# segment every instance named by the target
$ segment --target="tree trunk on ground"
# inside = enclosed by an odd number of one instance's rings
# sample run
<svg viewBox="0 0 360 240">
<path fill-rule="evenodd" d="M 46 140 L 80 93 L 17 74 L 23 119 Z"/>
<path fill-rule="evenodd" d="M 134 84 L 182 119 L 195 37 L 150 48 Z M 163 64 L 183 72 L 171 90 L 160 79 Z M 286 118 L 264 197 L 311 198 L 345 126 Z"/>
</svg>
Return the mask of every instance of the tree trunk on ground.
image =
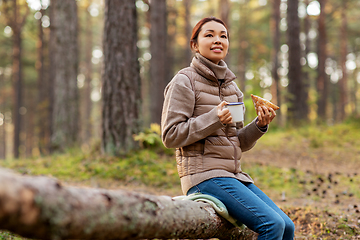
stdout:
<svg viewBox="0 0 360 240">
<path fill-rule="evenodd" d="M 319 95 L 317 103 L 318 107 L 318 111 L 317 112 L 320 119 L 324 120 L 326 117 L 327 102 L 328 92 L 328 82 L 327 75 L 325 71 L 326 65 L 327 53 L 326 46 L 327 42 L 327 38 L 325 20 L 325 10 L 326 0 L 319 0 L 320 6 L 320 11 L 321 9 L 320 15 L 318 19 L 318 30 L 319 34 L 318 41 L 318 65 L 317 74 L 318 72 L 317 81 L 317 90 Z"/>
<path fill-rule="evenodd" d="M 298 14 L 298 0 L 287 1 L 288 6 L 287 13 L 288 30 L 287 31 L 288 36 L 289 56 L 289 70 L 288 75 L 289 81 L 288 90 L 290 94 L 289 100 L 289 107 L 288 112 L 290 120 L 294 122 L 298 122 L 307 119 L 307 114 L 305 111 L 304 105 L 307 104 L 307 99 L 303 99 L 304 95 L 303 93 L 304 88 L 301 63 L 300 62 L 301 56 L 300 37 L 299 39 L 300 29 L 300 22 Z"/>
<path fill-rule="evenodd" d="M 0 169 L 0 223 L 1 228 L 15 233 L 25 237 L 41 239 L 169 239 L 187 238 L 192 239 L 206 238 L 235 239 L 251 239 L 257 235 L 249 229 L 242 230 L 234 227 L 230 223 L 218 216 L 209 204 L 182 200 L 173 200 L 167 196 L 156 196 L 120 190 L 112 190 L 85 188 L 79 188 L 63 186 L 58 180 L 45 177 L 20 176 L 5 169 Z"/>
<path fill-rule="evenodd" d="M 104 48 L 104 62 L 102 94 L 103 109 L 102 110 L 102 149 L 106 154 L 117 155 L 126 153 L 136 147 L 136 143 L 133 139 L 133 135 L 138 133 L 140 129 L 141 89 L 141 83 L 138 59 L 137 40 L 137 19 L 135 1 L 121 1 L 105 0 L 105 18 L 103 48 Z"/>
<path fill-rule="evenodd" d="M 166 78 L 167 76 L 168 67 L 167 60 L 167 40 L 166 42 L 167 34 L 167 25 L 166 0 L 153 0 L 150 5 L 150 21 L 151 25 L 150 34 L 150 40 L 151 44 L 150 49 L 151 54 L 150 71 L 150 95 L 151 101 L 150 105 L 151 109 L 151 122 L 160 124 L 163 101 L 163 93 L 166 85 L 170 80 Z"/>
</svg>

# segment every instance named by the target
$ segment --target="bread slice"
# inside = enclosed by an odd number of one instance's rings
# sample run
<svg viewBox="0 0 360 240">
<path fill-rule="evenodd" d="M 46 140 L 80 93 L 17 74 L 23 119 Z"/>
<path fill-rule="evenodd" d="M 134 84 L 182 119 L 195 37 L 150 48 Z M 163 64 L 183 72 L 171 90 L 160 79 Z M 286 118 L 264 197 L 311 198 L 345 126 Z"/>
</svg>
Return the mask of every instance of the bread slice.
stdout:
<svg viewBox="0 0 360 240">
<path fill-rule="evenodd" d="M 279 109 L 279 106 L 276 105 L 265 99 L 255 95 L 251 94 L 251 97 L 253 101 L 255 108 L 258 108 L 260 106 L 266 106 L 267 108 L 271 108 L 276 111 L 277 110 Z"/>
</svg>

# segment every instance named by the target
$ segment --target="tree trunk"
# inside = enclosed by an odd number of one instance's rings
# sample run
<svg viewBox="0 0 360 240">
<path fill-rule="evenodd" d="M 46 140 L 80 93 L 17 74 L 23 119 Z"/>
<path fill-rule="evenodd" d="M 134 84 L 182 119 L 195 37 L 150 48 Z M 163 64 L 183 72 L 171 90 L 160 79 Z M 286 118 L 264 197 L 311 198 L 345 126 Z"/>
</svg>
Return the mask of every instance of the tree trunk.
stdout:
<svg viewBox="0 0 360 240">
<path fill-rule="evenodd" d="M 14 135 L 13 152 L 14 158 L 18 158 L 20 153 L 19 150 L 20 144 L 21 122 L 20 108 L 22 107 L 22 101 L 23 97 L 22 90 L 22 64 L 21 60 L 22 56 L 22 29 L 25 23 L 26 18 L 29 12 L 27 4 L 23 4 L 27 9 L 25 14 L 21 16 L 19 12 L 20 12 L 20 4 L 17 0 L 13 0 L 11 6 L 8 0 L 4 0 L 3 3 L 4 12 L 7 19 L 7 23 L 11 28 L 13 32 L 12 41 L 13 39 L 12 68 L 13 94 L 13 113 L 12 117 L 14 126 Z"/>
<path fill-rule="evenodd" d="M 307 109 L 303 110 L 308 114 L 310 112 L 310 108 L 308 103 L 307 103 L 309 88 L 310 90 L 310 75 L 308 69 L 310 69 L 308 62 L 308 58 L 307 57 L 310 52 L 311 46 L 311 42 L 309 36 L 310 27 L 311 27 L 310 17 L 307 13 L 304 19 L 304 33 L 306 37 L 305 42 L 305 51 L 303 52 L 303 56 L 306 60 L 306 71 L 303 72 L 303 81 L 304 85 L 303 98 L 306 103 L 304 107 Z M 310 0 L 305 0 L 305 7 L 307 8 L 309 4 Z"/>
<path fill-rule="evenodd" d="M 174 70 L 173 72 L 175 60 L 175 53 L 174 49 L 176 48 L 176 39 L 178 31 L 176 22 L 178 15 L 178 14 L 177 10 L 175 6 L 168 3 L 167 6 L 168 11 L 167 18 L 168 25 L 167 28 L 167 37 L 166 41 L 167 49 L 166 54 L 167 62 L 166 60 L 167 66 L 165 81 L 165 86 L 166 86 L 168 82 L 172 79 L 174 75 Z"/>
<path fill-rule="evenodd" d="M 318 30 L 319 34 L 318 41 L 318 66 L 317 73 L 318 71 L 317 82 L 317 90 L 319 95 L 317 103 L 318 107 L 318 115 L 320 119 L 325 120 L 326 116 L 327 103 L 328 91 L 328 82 L 327 75 L 325 71 L 326 65 L 325 65 L 327 57 L 327 49 L 326 51 L 327 38 L 325 20 L 325 8 L 327 0 L 319 0 L 320 6 L 320 15 L 318 19 Z"/>
<path fill-rule="evenodd" d="M 0 203 L 0 225 L 3 230 L 8 230 L 26 237 L 40 239 L 168 239 L 186 238 L 191 239 L 207 238 L 234 239 L 251 239 L 257 235 L 248 229 L 242 230 L 233 226 L 224 219 L 218 216 L 210 205 L 203 203 L 184 200 L 174 200 L 167 196 L 156 196 L 127 191 L 69 187 L 63 186 L 58 180 L 45 177 L 20 176 L 4 169 L 0 169 Z"/>
<path fill-rule="evenodd" d="M 22 119 L 20 112 L 20 108 L 22 107 L 22 101 L 23 97 L 22 90 L 22 74 L 21 53 L 22 43 L 21 32 L 17 30 L 13 30 L 14 33 L 13 38 L 13 68 L 12 72 L 14 91 L 14 103 L 13 114 L 14 134 L 14 142 L 13 149 L 14 153 L 14 158 L 18 158 L 20 154 L 19 150 L 20 146 L 21 121 Z"/>
<path fill-rule="evenodd" d="M 23 124 L 24 132 L 26 137 L 24 140 L 25 152 L 24 150 L 25 157 L 30 158 L 32 157 L 34 145 L 34 133 L 35 125 L 34 120 L 35 107 L 35 100 L 36 98 L 33 90 L 32 89 L 28 89 L 26 96 L 27 101 L 26 102 L 26 122 L 25 120 Z"/>
<path fill-rule="evenodd" d="M 340 120 L 344 120 L 346 116 L 346 113 L 345 109 L 347 104 L 347 97 L 348 93 L 347 86 L 347 71 L 346 67 L 347 47 L 347 18 L 346 14 L 347 8 L 347 0 L 343 0 L 342 2 L 341 13 L 341 17 L 340 38 L 340 64 L 342 72 L 342 77 L 339 82 L 340 89 L 339 116 Z"/>
<path fill-rule="evenodd" d="M 49 92 L 47 86 L 48 82 L 45 76 L 45 45 L 44 30 L 42 25 L 42 21 L 43 20 L 39 19 L 37 25 L 38 23 L 38 30 L 37 51 L 38 55 L 37 60 L 35 65 L 37 70 L 38 76 L 38 81 L 37 83 L 38 89 L 37 106 L 36 113 L 37 136 L 38 140 L 37 143 L 40 153 L 48 153 L 47 144 L 48 146 L 48 138 L 49 134 L 48 131 L 50 122 L 43 120 L 48 119 Z M 45 10 L 41 9 L 40 12 L 42 17 L 45 13 Z"/>
<path fill-rule="evenodd" d="M 82 129 L 83 135 L 83 139 L 85 143 L 89 143 L 90 140 L 93 135 L 92 127 L 91 114 L 92 106 L 91 95 L 92 89 L 91 85 L 92 75 L 92 63 L 91 58 L 92 60 L 93 37 L 92 29 L 93 25 L 92 22 L 92 18 L 88 10 L 91 4 L 92 0 L 87 0 L 87 5 L 85 13 L 86 15 L 85 20 L 86 18 L 85 25 L 85 49 L 85 78 L 82 101 L 83 100 L 83 114 L 82 120 L 84 124 L 84 129 Z"/>
<path fill-rule="evenodd" d="M 5 114 L 7 94 L 5 92 L 5 77 L 3 73 L 1 71 L 0 76 L 0 122 L 0 159 L 5 159 L 6 157 L 6 140 L 5 121 Z"/>
<path fill-rule="evenodd" d="M 358 107 L 358 97 L 357 99 L 358 86 L 357 75 L 358 77 L 360 73 L 358 68 L 356 69 L 355 70 L 353 76 L 354 76 L 353 79 L 354 84 L 353 93 L 353 103 L 354 101 L 353 115 L 356 117 L 358 117 L 358 112 L 359 114 Z"/>
<path fill-rule="evenodd" d="M 288 74 L 289 82 L 288 88 L 290 96 L 288 100 L 290 105 L 288 111 L 290 120 L 294 122 L 298 122 L 307 119 L 307 114 L 305 111 L 304 104 L 308 104 L 307 103 L 306 99 L 303 99 L 304 84 L 303 83 L 302 69 L 300 61 L 301 55 L 300 40 L 299 36 L 300 32 L 300 23 L 298 13 L 298 0 L 287 1 L 288 6 L 287 15 L 288 28 L 287 32 L 288 34 L 289 58 L 289 70 Z"/>
<path fill-rule="evenodd" d="M 279 106 L 281 106 L 280 88 L 280 80 L 278 72 L 279 64 L 278 56 L 280 49 L 280 25 L 279 27 L 280 21 L 280 6 L 281 0 L 273 0 L 272 3 L 272 16 L 270 24 L 272 33 L 273 35 L 273 46 L 271 54 L 272 54 L 272 71 L 273 83 L 271 87 L 272 98 L 272 102 L 273 102 Z M 278 115 L 277 120 L 275 120 L 281 123 L 281 110 L 280 110 L 277 115 Z"/>
<path fill-rule="evenodd" d="M 165 87 L 169 80 L 170 79 L 165 78 L 168 76 L 167 73 L 168 68 L 166 54 L 167 50 L 166 43 L 167 29 L 166 25 L 167 20 L 166 5 L 166 0 L 153 0 L 150 5 L 150 21 L 151 25 L 150 34 L 150 40 L 151 44 L 150 49 L 151 54 L 150 73 L 150 98 L 151 118 L 151 122 L 160 124 L 163 101 L 163 94 Z"/>
<path fill-rule="evenodd" d="M 126 153 L 137 146 L 133 139 L 133 135 L 139 132 L 140 124 L 141 94 L 141 85 L 139 69 L 137 43 L 137 21 L 135 1 L 121 1 L 105 0 L 105 15 L 104 38 L 103 44 L 104 50 L 104 62 L 102 96 L 103 103 L 102 116 L 102 149 L 106 154 L 116 155 Z"/>
<path fill-rule="evenodd" d="M 239 45 L 238 66 L 238 78 L 240 89 L 241 91 L 245 92 L 245 86 L 246 80 L 245 76 L 247 64 L 248 54 L 249 56 L 248 49 L 249 44 L 247 34 L 248 18 L 251 13 L 249 13 L 249 8 L 248 4 L 249 0 L 244 1 L 240 6 L 240 20 L 238 21 L 239 27 L 239 33 L 238 37 L 239 41 Z"/>
<path fill-rule="evenodd" d="M 220 18 L 227 26 L 229 30 L 230 28 L 230 23 L 229 19 L 230 9 L 230 4 L 229 0 L 220 0 L 219 3 L 219 11 Z M 227 54 L 224 60 L 227 64 L 229 67 L 230 65 L 230 58 Z"/>
<path fill-rule="evenodd" d="M 54 18 L 52 22 L 55 26 L 51 29 L 55 31 L 55 39 L 56 43 L 55 48 L 55 63 L 56 73 L 54 81 L 54 92 L 53 125 L 53 130 L 51 139 L 53 150 L 64 150 L 65 148 L 72 147 L 77 144 L 79 129 L 79 96 L 77 84 L 78 66 L 78 26 L 77 5 L 76 0 L 53 0 L 52 2 L 54 9 Z"/>
<path fill-rule="evenodd" d="M 192 2 L 192 0 L 184 0 L 183 3 L 185 11 L 184 19 L 185 29 L 184 27 L 185 33 L 186 34 L 184 34 L 188 44 L 185 47 L 183 61 L 184 59 L 184 64 L 182 64 L 182 67 L 189 66 L 192 59 L 192 54 L 191 50 L 189 46 L 189 42 L 191 37 L 192 31 L 192 29 L 190 21 L 191 16 L 190 13 Z"/>
<path fill-rule="evenodd" d="M 56 57 L 55 59 L 56 53 L 56 29 L 54 21 L 55 21 L 55 0 L 51 0 L 51 3 L 49 7 L 49 14 L 51 25 L 50 23 L 49 45 L 48 49 L 49 63 L 49 70 L 48 74 L 46 78 L 47 84 L 46 88 L 48 93 L 48 103 L 47 108 L 48 114 L 46 119 L 49 124 L 47 129 L 48 131 L 49 140 L 46 145 L 46 149 L 50 154 L 52 151 L 51 141 L 51 137 L 53 134 L 53 129 L 54 105 L 54 95 L 55 91 L 54 86 L 55 86 L 54 81 L 56 74 Z"/>
</svg>

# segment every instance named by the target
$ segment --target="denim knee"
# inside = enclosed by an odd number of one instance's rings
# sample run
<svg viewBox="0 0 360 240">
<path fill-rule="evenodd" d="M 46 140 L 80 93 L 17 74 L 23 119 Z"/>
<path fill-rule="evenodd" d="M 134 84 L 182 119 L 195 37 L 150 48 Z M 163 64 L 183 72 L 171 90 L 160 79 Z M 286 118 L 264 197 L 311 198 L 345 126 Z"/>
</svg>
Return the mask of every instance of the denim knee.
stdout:
<svg viewBox="0 0 360 240">
<path fill-rule="evenodd" d="M 273 229 L 278 232 L 279 232 L 279 234 L 283 235 L 285 231 L 286 225 L 285 221 L 281 218 L 280 218 L 276 220 L 273 225 L 272 228 Z"/>
<path fill-rule="evenodd" d="M 285 221 L 285 227 L 284 238 L 282 239 L 288 239 L 286 240 L 290 239 L 289 240 L 294 238 L 295 226 L 295 224 L 290 220 L 292 219 L 288 219 L 291 221 Z"/>
<path fill-rule="evenodd" d="M 259 234 L 258 240 L 259 239 L 263 240 L 268 239 L 282 239 L 285 232 L 286 223 L 285 222 L 280 216 L 274 216 L 274 218 L 273 218 L 267 222 L 266 222 L 261 226 L 257 230 L 257 231 Z"/>
</svg>

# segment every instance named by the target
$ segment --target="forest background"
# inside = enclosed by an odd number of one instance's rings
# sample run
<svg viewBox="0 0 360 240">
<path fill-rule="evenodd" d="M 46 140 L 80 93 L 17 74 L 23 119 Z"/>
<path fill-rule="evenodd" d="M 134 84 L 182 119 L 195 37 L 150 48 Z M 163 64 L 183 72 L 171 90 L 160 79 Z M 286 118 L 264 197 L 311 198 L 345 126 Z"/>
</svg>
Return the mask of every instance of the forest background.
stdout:
<svg viewBox="0 0 360 240">
<path fill-rule="evenodd" d="M 297 225 L 297 235 L 315 239 L 320 236 L 330 239 L 355 239 L 360 236 L 359 198 L 360 175 L 355 171 L 360 167 L 359 155 L 360 41 L 360 29 L 357 24 L 360 19 L 360 2 L 356 0 L 181 0 L 133 0 L 129 1 L 101 0 L 0 0 L 0 165 L 27 174 L 54 176 L 75 185 L 110 188 L 138 186 L 143 191 L 159 194 L 176 195 L 181 193 L 172 149 L 164 149 L 160 137 L 160 119 L 164 88 L 178 70 L 189 65 L 192 55 L 189 46 L 191 30 L 195 23 L 203 17 L 215 16 L 224 20 L 230 29 L 230 52 L 226 59 L 228 66 L 237 76 L 236 82 L 245 95 L 244 101 L 247 108 L 245 122 L 251 121 L 256 116 L 250 94 L 262 96 L 281 106 L 270 130 L 249 153 L 244 154 L 244 167 L 266 193 L 278 203 L 291 205 L 287 211 Z M 322 213 L 300 207 L 309 205 L 322 208 Z M 340 216 L 330 213 L 336 208 L 340 210 Z"/>
<path fill-rule="evenodd" d="M 251 109 L 250 93 L 260 95 L 281 106 L 275 125 L 284 126 L 294 123 L 301 124 L 312 122 L 333 124 L 359 115 L 360 79 L 359 64 L 360 29 L 357 24 L 359 1 L 351 0 L 342 1 L 334 0 L 310 1 L 259 0 L 159 1 L 130 1 L 126 3 L 116 3 L 120 10 L 117 20 L 112 20 L 103 0 L 60 1 L 38 0 L 2 0 L 0 4 L 1 13 L 0 30 L 1 53 L 0 64 L 0 158 L 37 156 L 72 146 L 88 147 L 101 141 L 103 149 L 114 154 L 133 148 L 137 144 L 130 144 L 133 135 L 149 127 L 151 123 L 159 123 L 164 88 L 178 70 L 189 65 L 192 55 L 188 45 L 192 27 L 201 18 L 207 16 L 217 16 L 226 22 L 230 30 L 230 52 L 225 61 L 237 76 L 236 82 L 245 95 L 247 109 L 246 122 L 256 115 Z M 117 64 L 124 64 L 135 70 L 129 76 L 119 70 Z M 112 86 L 113 91 L 105 91 L 103 87 L 106 80 L 119 83 Z M 132 60 L 126 60 L 127 47 L 134 48 Z M 112 22 L 111 28 L 119 29 L 119 33 L 110 33 L 105 22 Z M 134 24 L 124 25 L 126 14 L 135 20 Z M 115 107 L 116 101 L 121 101 L 131 109 L 121 106 Z M 112 93 L 119 94 L 118 98 L 106 100 Z M 127 124 L 125 119 L 130 116 L 136 119 Z M 122 37 L 124 49 L 116 42 Z M 137 11 L 121 12 L 127 7 Z M 130 130 L 122 133 L 121 126 Z M 107 53 L 103 46 L 112 48 Z M 135 91 L 126 91 L 128 85 Z M 121 37 L 127 31 L 129 36 Z M 118 146 L 116 150 L 108 145 Z"/>
</svg>

